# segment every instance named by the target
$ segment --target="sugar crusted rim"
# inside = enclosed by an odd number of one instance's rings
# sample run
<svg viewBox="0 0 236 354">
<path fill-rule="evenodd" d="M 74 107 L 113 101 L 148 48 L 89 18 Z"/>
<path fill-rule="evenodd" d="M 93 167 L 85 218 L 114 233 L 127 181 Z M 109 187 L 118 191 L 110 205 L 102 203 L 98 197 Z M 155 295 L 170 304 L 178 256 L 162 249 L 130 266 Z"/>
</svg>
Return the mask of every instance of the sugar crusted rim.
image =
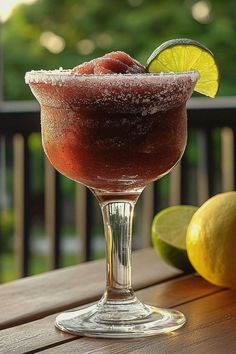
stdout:
<svg viewBox="0 0 236 354">
<path fill-rule="evenodd" d="M 188 77 L 194 82 L 198 80 L 200 76 L 199 72 L 194 70 L 190 71 L 182 72 L 173 72 L 163 73 L 165 72 L 157 73 L 141 73 L 123 74 L 119 73 L 109 74 L 78 74 L 74 73 L 70 70 L 56 69 L 58 70 L 34 70 L 26 72 L 25 77 L 25 84 L 36 83 L 55 84 L 59 83 L 62 84 L 75 81 L 84 80 L 89 80 L 109 78 L 116 79 L 122 79 L 126 78 L 128 80 L 134 79 L 141 80 L 146 79 L 151 77 L 155 77 L 166 78 Z"/>
</svg>

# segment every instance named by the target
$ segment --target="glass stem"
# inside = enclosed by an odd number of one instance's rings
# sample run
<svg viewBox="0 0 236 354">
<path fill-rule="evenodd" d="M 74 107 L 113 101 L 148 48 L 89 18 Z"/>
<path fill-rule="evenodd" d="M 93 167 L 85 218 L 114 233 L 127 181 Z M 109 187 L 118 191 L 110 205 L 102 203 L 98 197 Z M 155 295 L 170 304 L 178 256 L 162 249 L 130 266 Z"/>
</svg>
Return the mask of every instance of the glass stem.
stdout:
<svg viewBox="0 0 236 354">
<path fill-rule="evenodd" d="M 131 284 L 131 253 L 132 231 L 133 214 L 135 202 L 131 201 L 111 201 L 113 202 L 102 203 L 101 206 L 104 224 L 106 243 L 106 266 L 107 282 L 106 291 L 104 295 L 105 300 L 118 301 L 129 301 L 135 298 L 134 296 Z"/>
</svg>

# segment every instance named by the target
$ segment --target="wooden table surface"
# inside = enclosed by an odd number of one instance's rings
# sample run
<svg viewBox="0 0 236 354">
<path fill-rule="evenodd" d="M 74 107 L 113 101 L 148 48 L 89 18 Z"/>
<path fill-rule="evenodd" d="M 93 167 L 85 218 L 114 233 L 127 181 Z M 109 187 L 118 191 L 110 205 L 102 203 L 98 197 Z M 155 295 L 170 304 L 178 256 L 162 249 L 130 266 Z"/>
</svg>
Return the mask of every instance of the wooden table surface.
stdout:
<svg viewBox="0 0 236 354">
<path fill-rule="evenodd" d="M 169 353 L 187 354 L 191 353 L 208 354 L 236 353 L 236 292 L 214 286 L 207 282 L 197 275 L 185 275 L 179 271 L 164 264 L 158 257 L 152 248 L 133 252 L 133 285 L 139 298 L 144 302 L 162 307 L 176 308 L 184 313 L 188 320 L 186 325 L 177 331 L 168 334 L 138 339 L 107 339 L 79 337 L 61 332 L 54 327 L 54 320 L 57 314 L 63 310 L 75 308 L 93 301 L 99 299 L 103 292 L 105 281 L 105 265 L 104 260 L 90 262 L 26 278 L 0 286 L 0 353 L 44 353 L 48 354 L 93 353 L 120 353 L 143 353 L 147 354 L 156 353 L 164 354 Z"/>
</svg>

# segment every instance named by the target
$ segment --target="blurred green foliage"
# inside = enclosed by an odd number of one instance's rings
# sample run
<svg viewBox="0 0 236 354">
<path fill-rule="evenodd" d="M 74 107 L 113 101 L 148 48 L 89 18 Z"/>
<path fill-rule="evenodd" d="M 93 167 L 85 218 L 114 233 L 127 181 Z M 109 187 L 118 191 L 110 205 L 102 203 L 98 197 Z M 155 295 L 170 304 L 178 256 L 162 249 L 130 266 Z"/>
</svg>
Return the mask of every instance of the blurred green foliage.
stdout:
<svg viewBox="0 0 236 354">
<path fill-rule="evenodd" d="M 171 38 L 184 37 L 190 38 L 200 41 L 214 52 L 220 65 L 222 76 L 220 95 L 233 95 L 236 73 L 234 59 L 236 55 L 235 37 L 236 29 L 235 15 L 236 11 L 236 0 L 228 0 L 226 4 L 220 0 L 208 1 L 184 0 L 186 1 L 175 0 L 169 1 L 159 0 L 101 0 L 97 1 L 91 0 L 38 0 L 30 5 L 22 4 L 15 8 L 11 17 L 3 26 L 5 89 L 5 98 L 11 100 L 32 99 L 29 89 L 24 85 L 24 75 L 27 70 L 44 68 L 49 69 L 62 67 L 69 68 L 113 50 L 123 50 L 144 63 L 153 50 L 162 42 Z M 53 39 L 54 43 L 54 50 L 48 49 L 53 46 Z"/>
</svg>

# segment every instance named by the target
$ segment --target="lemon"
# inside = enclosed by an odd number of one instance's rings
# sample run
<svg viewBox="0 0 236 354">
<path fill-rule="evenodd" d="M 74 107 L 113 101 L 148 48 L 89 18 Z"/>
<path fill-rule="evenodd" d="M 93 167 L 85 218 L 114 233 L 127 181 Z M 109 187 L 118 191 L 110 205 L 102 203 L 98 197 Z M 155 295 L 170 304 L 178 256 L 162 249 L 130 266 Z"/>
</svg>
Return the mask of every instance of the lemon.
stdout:
<svg viewBox="0 0 236 354">
<path fill-rule="evenodd" d="M 188 256 L 192 264 L 198 273 L 203 277 L 214 284 L 225 287 L 236 288 L 236 192 L 229 192 L 219 194 L 211 198 L 200 207 L 194 215 L 188 227 L 186 240 Z"/>
<path fill-rule="evenodd" d="M 193 206 L 185 205 L 180 205 L 167 208 L 158 213 L 155 217 L 152 224 L 152 239 L 154 247 L 164 261 L 173 266 L 186 272 L 194 271 L 190 263 L 187 255 L 186 246 L 186 231 L 189 223 L 193 215 L 198 208 Z"/>
<path fill-rule="evenodd" d="M 200 43 L 196 41 L 188 39 L 173 39 L 164 43 L 154 50 L 147 62 L 147 70 L 152 73 L 159 72 L 182 72 L 195 70 L 199 72 L 200 77 L 195 86 L 194 90 L 202 94 L 213 98 L 216 96 L 219 89 L 219 70 L 213 54 L 210 50 Z"/>
</svg>

